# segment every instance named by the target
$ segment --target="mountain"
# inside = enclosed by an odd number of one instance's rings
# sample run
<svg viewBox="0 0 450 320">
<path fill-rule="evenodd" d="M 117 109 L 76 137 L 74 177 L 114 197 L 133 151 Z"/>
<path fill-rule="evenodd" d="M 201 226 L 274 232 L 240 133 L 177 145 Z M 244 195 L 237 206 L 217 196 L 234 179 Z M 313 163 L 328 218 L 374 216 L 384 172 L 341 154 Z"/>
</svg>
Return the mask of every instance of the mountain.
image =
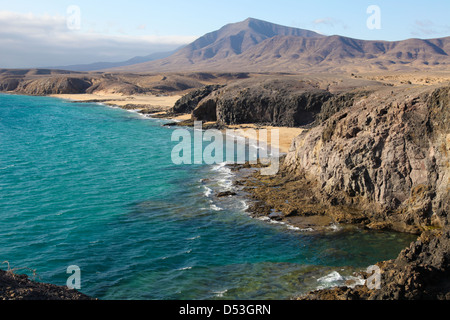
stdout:
<svg viewBox="0 0 450 320">
<path fill-rule="evenodd" d="M 50 67 L 45 68 L 50 69 L 63 70 L 83 72 L 90 71 L 95 71 L 105 69 L 127 66 L 143 63 L 165 58 L 171 55 L 178 50 L 168 52 L 161 52 L 153 53 L 149 55 L 145 56 L 137 56 L 128 60 L 119 62 L 97 62 L 89 64 L 84 64 L 64 66 Z"/>
<path fill-rule="evenodd" d="M 159 60 L 154 63 L 146 63 L 118 68 L 111 69 L 111 71 L 124 71 L 135 72 L 159 70 L 170 71 L 176 71 L 180 68 L 186 70 L 190 67 L 196 68 L 196 65 L 204 63 L 214 63 L 219 64 L 225 59 L 229 59 L 240 55 L 256 45 L 261 43 L 276 36 L 293 36 L 307 38 L 313 37 L 318 38 L 323 36 L 315 32 L 301 29 L 283 26 L 251 18 L 249 18 L 244 21 L 227 25 L 216 31 L 206 34 L 173 54 L 167 58 Z"/>
<path fill-rule="evenodd" d="M 447 68 L 450 64 L 450 37 L 435 39 L 411 39 L 400 41 L 373 41 L 354 39 L 337 35 L 325 36 L 311 31 L 283 26 L 251 18 L 241 22 L 227 25 L 216 31 L 206 34 L 168 57 L 154 61 L 114 68 L 108 71 L 133 72 L 211 71 L 230 72 L 326 72 L 345 71 L 349 72 L 372 71 L 408 71 Z"/>
</svg>

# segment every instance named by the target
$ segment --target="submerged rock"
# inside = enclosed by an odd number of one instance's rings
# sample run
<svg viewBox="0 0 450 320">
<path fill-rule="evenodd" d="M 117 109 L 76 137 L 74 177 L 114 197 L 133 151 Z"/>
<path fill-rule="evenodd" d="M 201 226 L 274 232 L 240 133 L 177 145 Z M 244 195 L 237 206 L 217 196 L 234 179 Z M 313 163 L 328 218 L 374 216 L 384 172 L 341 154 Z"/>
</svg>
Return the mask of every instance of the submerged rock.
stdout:
<svg viewBox="0 0 450 320">
<path fill-rule="evenodd" d="M 226 191 L 224 192 L 219 192 L 217 195 L 218 198 L 224 197 L 228 197 L 237 195 L 237 193 L 232 191 Z"/>
</svg>

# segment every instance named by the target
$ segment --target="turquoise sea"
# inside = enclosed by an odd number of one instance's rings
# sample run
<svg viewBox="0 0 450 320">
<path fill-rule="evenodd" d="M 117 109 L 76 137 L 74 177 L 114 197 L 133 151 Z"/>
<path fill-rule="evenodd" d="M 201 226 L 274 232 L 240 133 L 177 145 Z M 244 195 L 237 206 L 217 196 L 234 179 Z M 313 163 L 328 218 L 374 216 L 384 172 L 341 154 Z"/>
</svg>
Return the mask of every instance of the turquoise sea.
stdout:
<svg viewBox="0 0 450 320">
<path fill-rule="evenodd" d="M 20 273 L 32 274 L 27 267 L 36 271 L 36 280 L 64 286 L 68 277 L 67 266 L 76 265 L 81 269 L 81 292 L 102 299 L 178 299 L 288 299 L 309 290 L 345 283 L 355 271 L 362 270 L 379 261 L 393 258 L 416 237 L 394 233 L 383 233 L 336 227 L 325 233 L 318 233 L 252 219 L 244 212 L 249 202 L 243 197 L 216 199 L 215 193 L 231 187 L 232 172 L 223 165 L 174 165 L 171 160 L 171 151 L 177 143 L 170 140 L 174 128 L 163 127 L 164 121 L 144 117 L 138 114 L 97 104 L 81 104 L 48 97 L 35 97 L 0 94 L 0 263 L 6 261 Z M 9 266 L 3 263 L 0 268 L 5 269 Z"/>
</svg>

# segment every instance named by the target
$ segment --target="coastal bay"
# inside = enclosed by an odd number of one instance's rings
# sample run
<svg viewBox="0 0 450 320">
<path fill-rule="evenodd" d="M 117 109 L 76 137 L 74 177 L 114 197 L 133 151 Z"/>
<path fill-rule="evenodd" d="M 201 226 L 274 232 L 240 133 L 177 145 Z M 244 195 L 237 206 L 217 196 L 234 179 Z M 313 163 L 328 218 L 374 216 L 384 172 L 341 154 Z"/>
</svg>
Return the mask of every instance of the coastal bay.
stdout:
<svg viewBox="0 0 450 320">
<path fill-rule="evenodd" d="M 380 260 L 395 257 L 396 253 L 412 239 L 396 233 L 376 233 L 355 229 L 351 231 L 330 229 L 326 234 L 292 229 L 288 225 L 272 224 L 249 217 L 245 211 L 247 207 L 246 196 L 217 198 L 216 194 L 233 187 L 234 172 L 222 164 L 215 166 L 173 166 L 170 161 L 171 129 L 163 127 L 164 120 L 146 118 L 134 113 L 95 104 L 66 102 L 60 99 L 11 95 L 2 95 L 2 118 L 11 122 L 3 122 L 2 133 L 12 138 L 2 139 L 2 193 L 0 205 L 3 211 L 1 227 L 3 254 L 13 268 L 27 267 L 35 269 L 42 281 L 64 286 L 67 266 L 77 264 L 82 270 L 82 292 L 100 299 L 202 299 L 289 298 L 322 286 L 330 286 L 355 279 L 354 273 Z M 337 271 L 341 276 L 330 280 L 323 277 Z M 34 145 L 21 142 L 30 140 L 30 135 L 34 137 Z M 22 145 L 14 152 L 7 151 Z M 35 157 L 31 162 L 26 155 Z"/>
</svg>

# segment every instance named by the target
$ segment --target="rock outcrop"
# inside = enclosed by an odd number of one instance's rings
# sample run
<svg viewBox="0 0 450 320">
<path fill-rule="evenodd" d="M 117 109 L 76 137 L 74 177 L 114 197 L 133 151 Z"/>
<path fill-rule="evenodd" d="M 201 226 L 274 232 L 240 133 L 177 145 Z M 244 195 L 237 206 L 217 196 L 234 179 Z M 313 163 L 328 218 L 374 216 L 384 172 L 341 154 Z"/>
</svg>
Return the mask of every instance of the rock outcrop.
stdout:
<svg viewBox="0 0 450 320">
<path fill-rule="evenodd" d="M 211 93 L 200 101 L 192 114 L 194 120 L 211 121 L 217 121 L 222 124 L 230 125 L 250 123 L 259 123 L 280 126 L 295 127 L 309 124 L 315 121 L 317 115 L 321 112 L 323 104 L 333 96 L 329 91 L 320 89 L 309 83 L 292 79 L 254 79 L 239 81 Z"/>
<path fill-rule="evenodd" d="M 431 227 L 442 227 L 448 223 L 449 202 L 449 158 L 450 146 L 449 109 L 450 87 L 433 89 L 423 88 L 413 90 L 379 91 L 355 102 L 352 107 L 341 110 L 322 124 L 304 133 L 295 140 L 284 164 L 284 169 L 288 174 L 306 176 L 318 183 L 320 196 L 333 208 L 353 212 L 368 219 L 368 227 L 419 233 Z M 342 222 L 353 222 L 343 217 Z"/>
<path fill-rule="evenodd" d="M 223 86 L 217 85 L 209 85 L 204 87 L 197 89 L 185 95 L 179 100 L 175 104 L 171 111 L 176 114 L 190 113 L 197 107 L 199 102 L 210 94 L 214 91 L 222 87 Z"/>
<path fill-rule="evenodd" d="M 7 79 L 3 79 L 0 83 L 0 91 L 11 91 L 16 90 L 16 89 L 19 85 L 20 81 L 18 79 L 14 78 L 5 78 Z"/>
<path fill-rule="evenodd" d="M 27 275 L 19 275 L 12 272 L 0 270 L 0 300 L 94 300 L 94 299 L 75 290 L 68 289 L 67 287 L 58 286 L 50 284 L 34 282 L 29 279 Z"/>
<path fill-rule="evenodd" d="M 74 94 L 85 93 L 86 91 L 92 84 L 90 80 L 82 78 L 71 77 L 65 76 L 61 76 L 57 77 L 48 77 L 31 80 L 24 81 L 20 83 L 16 89 L 17 92 L 32 95 L 39 95 L 62 94 Z"/>
<path fill-rule="evenodd" d="M 423 233 L 421 237 L 409 247 L 402 251 L 396 259 L 376 264 L 380 269 L 379 287 L 369 289 L 367 283 L 363 286 L 359 286 L 352 288 L 345 287 L 335 288 L 311 292 L 299 298 L 301 300 L 422 300 L 427 299 L 442 300 L 450 300 L 450 229 L 447 228 L 441 231 L 427 232 Z M 369 275 L 365 274 L 366 280 Z"/>
</svg>

